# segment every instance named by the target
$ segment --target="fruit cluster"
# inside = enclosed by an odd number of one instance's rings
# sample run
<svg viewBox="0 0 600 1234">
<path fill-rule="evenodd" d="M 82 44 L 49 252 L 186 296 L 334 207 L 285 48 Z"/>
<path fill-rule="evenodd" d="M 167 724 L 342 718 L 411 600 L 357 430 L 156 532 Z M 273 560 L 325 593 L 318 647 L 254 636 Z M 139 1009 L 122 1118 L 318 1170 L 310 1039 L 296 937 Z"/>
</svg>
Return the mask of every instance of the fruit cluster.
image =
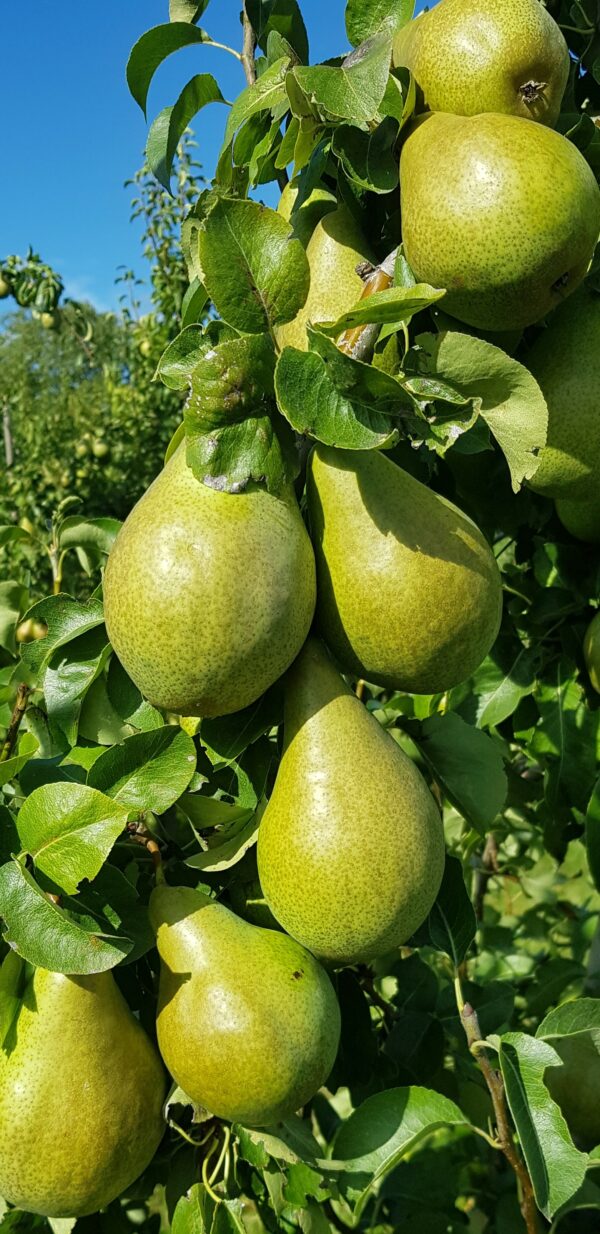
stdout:
<svg viewBox="0 0 600 1234">
<path fill-rule="evenodd" d="M 415 764 L 363 705 L 341 674 L 411 694 L 441 695 L 473 674 L 496 640 L 501 620 L 502 584 L 492 549 L 470 517 L 378 451 L 342 450 L 316 442 L 306 466 L 307 530 L 292 486 L 277 496 L 258 484 L 234 495 L 196 481 L 182 443 L 120 529 L 103 578 L 105 619 L 112 647 L 133 682 L 153 706 L 181 716 L 226 716 L 251 705 L 285 673 L 284 750 L 273 790 L 259 826 L 258 869 L 266 903 L 280 929 L 258 928 L 196 888 L 169 886 L 160 872 L 149 908 L 162 965 L 157 1027 L 159 1050 L 171 1076 L 195 1104 L 222 1118 L 254 1127 L 276 1123 L 304 1105 L 327 1080 L 340 1042 L 340 1013 L 328 969 L 372 961 L 408 942 L 435 904 L 444 868 L 444 837 L 438 805 Z M 549 436 L 532 487 L 557 499 L 560 517 L 581 538 L 600 542 L 600 424 L 596 388 L 600 303 L 583 283 L 600 231 L 600 192 L 590 167 L 575 146 L 554 129 L 570 69 L 562 34 L 538 0 L 505 0 L 499 17 L 491 0 L 445 0 L 401 31 L 394 48 L 395 65 L 410 68 L 427 109 L 404 140 L 401 159 L 402 244 L 416 280 L 447 290 L 442 309 L 479 332 L 519 330 L 538 322 L 576 291 L 530 348 L 527 361 L 545 396 L 550 414 Z M 164 1078 L 162 1065 L 107 974 L 79 979 L 27 968 L 18 975 L 22 1005 L 9 1052 L 0 1059 L 0 1125 L 13 1128 L 0 1153 L 0 1193 L 23 1208 L 53 1216 L 88 1214 L 115 1198 L 150 1160 L 160 1139 Z M 319 190 L 297 211 L 293 184 L 279 204 L 306 248 L 313 281 L 299 317 L 277 330 L 279 345 L 307 349 L 307 323 L 334 317 L 352 306 L 363 286 L 356 267 L 371 254 L 347 211 L 329 190 Z M 59 1118 L 55 1075 L 63 1072 L 62 1033 L 65 1022 L 75 1023 L 94 1110 L 78 1105 L 78 1121 L 93 1135 L 101 1109 L 103 1135 L 83 1151 L 81 1164 L 50 1146 Z M 42 1179 L 32 1165 L 32 1142 L 53 1162 Z M 577 338 L 578 372 L 569 372 L 563 356 L 571 338 Z M 18 1093 L 24 1071 L 36 1099 L 23 1106 Z M 32 1084 L 32 1067 L 44 1052 L 43 1074 Z M 40 1048 L 41 1033 L 52 1036 L 54 1054 Z M 595 654 L 597 628 L 588 636 L 587 654 Z"/>
</svg>

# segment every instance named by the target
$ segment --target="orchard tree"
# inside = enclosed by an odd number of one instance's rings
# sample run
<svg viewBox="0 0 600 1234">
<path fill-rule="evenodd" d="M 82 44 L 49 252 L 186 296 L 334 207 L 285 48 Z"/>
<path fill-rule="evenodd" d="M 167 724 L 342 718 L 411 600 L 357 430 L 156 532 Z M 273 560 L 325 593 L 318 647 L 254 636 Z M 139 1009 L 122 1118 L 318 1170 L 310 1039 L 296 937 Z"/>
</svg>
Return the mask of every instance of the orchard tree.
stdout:
<svg viewBox="0 0 600 1234">
<path fill-rule="evenodd" d="M 163 469 L 119 531 L 107 520 L 77 520 L 64 504 L 53 520 L 51 553 L 74 548 L 98 585 L 85 601 L 61 591 L 30 606 L 20 580 L 0 583 L 1 846 L 0 1187 L 6 1210 L 0 1228 L 87 1232 L 142 1228 L 156 1234 L 395 1231 L 582 1234 L 598 1227 L 600 1122 L 599 423 L 600 302 L 597 283 L 600 21 L 591 1 L 445 0 L 414 22 L 408 0 L 347 0 L 348 53 L 313 66 L 298 0 L 247 0 L 230 44 L 246 84 L 230 105 L 211 72 L 198 72 L 151 125 L 146 156 L 157 182 L 170 192 L 175 151 L 192 118 L 213 102 L 223 111 L 224 135 L 213 184 L 194 195 L 178 185 L 164 234 L 155 233 L 157 314 L 140 324 L 138 350 L 157 331 L 159 380 L 186 402 Z M 140 36 L 126 69 L 133 98 L 145 110 L 150 82 L 166 57 L 184 46 L 211 47 L 209 1 L 171 0 L 168 21 Z M 134 483 L 148 472 L 142 435 L 129 452 Z M 163 199 L 144 178 L 136 211 Z M 276 210 L 260 201 L 266 184 L 283 190 Z M 181 217 L 182 280 L 171 229 Z M 136 318 L 136 279 L 125 275 Z M 30 533 L 7 525 L 4 540 Z"/>
</svg>

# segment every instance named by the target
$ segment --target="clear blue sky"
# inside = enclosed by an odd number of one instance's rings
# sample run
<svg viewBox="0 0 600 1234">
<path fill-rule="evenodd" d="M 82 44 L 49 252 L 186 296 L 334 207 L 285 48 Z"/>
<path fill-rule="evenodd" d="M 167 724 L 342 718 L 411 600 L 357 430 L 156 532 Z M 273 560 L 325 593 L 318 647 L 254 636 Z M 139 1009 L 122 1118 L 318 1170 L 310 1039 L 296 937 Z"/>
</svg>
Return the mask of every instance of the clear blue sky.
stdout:
<svg viewBox="0 0 600 1234">
<path fill-rule="evenodd" d="M 0 257 L 13 252 L 24 254 L 29 243 L 64 276 L 68 295 L 89 299 L 99 308 L 116 307 L 118 292 L 113 283 L 117 267 L 122 263 L 145 275 L 137 228 L 129 222 L 130 189 L 123 189 L 123 181 L 141 165 L 147 130 L 143 115 L 126 90 L 125 67 L 130 47 L 146 29 L 168 19 L 168 0 L 105 0 L 95 5 L 76 0 L 39 0 L 34 6 L 5 2 L 0 20 L 0 44 L 2 48 L 2 192 L 0 196 Z M 205 47 L 178 51 L 160 67 L 150 91 L 148 119 L 172 102 L 194 72 L 213 71 L 226 98 L 233 99 L 244 84 L 239 63 L 225 53 Z M 343 0 L 302 0 L 314 63 L 347 49 Z M 201 22 L 215 39 L 240 46 L 239 0 L 212 0 Z M 222 133 L 224 108 L 212 104 L 195 122 L 200 157 L 208 177 L 212 175 Z"/>
</svg>

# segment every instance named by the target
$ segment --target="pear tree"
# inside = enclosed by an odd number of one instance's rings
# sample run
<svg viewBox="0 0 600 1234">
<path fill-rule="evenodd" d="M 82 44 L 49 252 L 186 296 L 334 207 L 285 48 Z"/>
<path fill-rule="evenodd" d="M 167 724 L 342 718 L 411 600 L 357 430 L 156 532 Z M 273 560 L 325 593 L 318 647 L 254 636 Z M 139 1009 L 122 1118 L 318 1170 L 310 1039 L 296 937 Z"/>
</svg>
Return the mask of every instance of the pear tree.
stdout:
<svg viewBox="0 0 600 1234">
<path fill-rule="evenodd" d="M 219 114 L 224 135 L 213 178 L 180 216 L 186 287 L 177 291 L 177 329 L 157 360 L 156 378 L 184 407 L 162 469 L 125 519 L 78 519 L 62 504 L 51 525 L 56 559 L 71 549 L 86 578 L 75 597 L 61 588 L 31 604 L 27 577 L 0 581 L 0 1229 L 72 1234 L 142 1229 L 152 1234 L 389 1234 L 418 1227 L 428 1234 L 573 1234 L 596 1227 L 600 1208 L 600 655 L 600 456 L 598 235 L 600 231 L 600 17 L 591 0 L 447 0 L 415 17 L 411 0 L 346 0 L 346 46 L 325 64 L 311 63 L 308 28 L 298 0 L 247 0 L 226 44 L 211 37 L 211 0 L 165 0 L 165 22 L 139 35 L 126 68 L 132 99 L 145 113 L 151 82 L 167 57 L 190 48 L 199 70 L 149 126 L 147 158 L 161 192 L 170 193 L 176 149 L 192 121 L 198 134 Z M 209 65 L 215 45 L 238 62 L 241 93 L 229 102 Z M 0 548 L 29 531 L 0 526 Z"/>
</svg>

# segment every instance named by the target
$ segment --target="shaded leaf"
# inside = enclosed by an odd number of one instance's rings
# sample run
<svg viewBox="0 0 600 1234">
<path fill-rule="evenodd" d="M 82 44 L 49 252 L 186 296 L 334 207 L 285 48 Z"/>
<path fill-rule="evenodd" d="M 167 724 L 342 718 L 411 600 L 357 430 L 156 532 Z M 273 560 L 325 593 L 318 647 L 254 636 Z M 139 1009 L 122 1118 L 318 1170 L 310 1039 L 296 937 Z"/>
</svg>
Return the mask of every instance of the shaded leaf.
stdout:
<svg viewBox="0 0 600 1234">
<path fill-rule="evenodd" d="M 456 970 L 464 959 L 475 936 L 476 930 L 476 919 L 474 909 L 466 889 L 461 862 L 454 857 L 447 855 L 443 879 L 435 902 L 426 921 L 417 932 L 414 939 L 415 945 L 429 944 L 449 955 Z"/>
<path fill-rule="evenodd" d="M 504 805 L 507 793 L 507 781 L 501 749 L 482 731 L 466 723 L 457 714 L 450 712 L 444 715 L 436 714 L 423 722 L 418 744 L 434 776 L 448 799 L 471 824 L 483 834 L 491 826 Z"/>
</svg>

